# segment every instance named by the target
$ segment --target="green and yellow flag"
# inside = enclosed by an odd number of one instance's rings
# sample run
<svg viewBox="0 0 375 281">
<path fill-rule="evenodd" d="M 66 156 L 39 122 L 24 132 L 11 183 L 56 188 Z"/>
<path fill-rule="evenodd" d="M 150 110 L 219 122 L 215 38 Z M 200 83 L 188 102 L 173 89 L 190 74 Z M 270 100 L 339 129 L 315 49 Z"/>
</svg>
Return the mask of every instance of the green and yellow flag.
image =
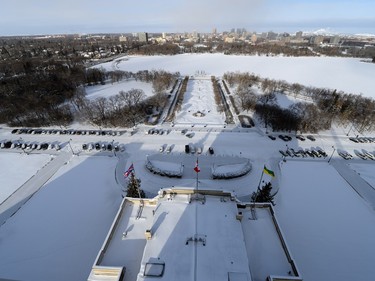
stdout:
<svg viewBox="0 0 375 281">
<path fill-rule="evenodd" d="M 275 175 L 273 171 L 266 168 L 265 164 L 264 167 L 263 171 L 264 173 L 269 175 L 273 177 L 275 177 Z"/>
</svg>

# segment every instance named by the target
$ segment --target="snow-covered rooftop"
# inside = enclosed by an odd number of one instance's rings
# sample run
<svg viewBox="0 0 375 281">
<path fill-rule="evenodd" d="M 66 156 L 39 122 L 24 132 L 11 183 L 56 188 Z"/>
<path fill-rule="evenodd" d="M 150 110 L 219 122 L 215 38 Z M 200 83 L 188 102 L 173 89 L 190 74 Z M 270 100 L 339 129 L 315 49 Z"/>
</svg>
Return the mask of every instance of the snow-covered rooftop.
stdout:
<svg viewBox="0 0 375 281">
<path fill-rule="evenodd" d="M 107 280 L 104 272 L 112 272 L 113 267 L 123 271 L 125 280 L 154 280 L 156 276 L 158 280 L 264 280 L 271 275 L 290 277 L 299 277 L 298 272 L 291 258 L 270 205 L 256 205 L 252 209 L 249 204 L 239 205 L 231 193 L 220 191 L 208 191 L 200 190 L 198 194 L 192 189 L 165 189 L 160 191 L 158 197 L 144 200 L 125 198 L 120 208 L 117 216 L 98 256 L 88 280 Z"/>
</svg>

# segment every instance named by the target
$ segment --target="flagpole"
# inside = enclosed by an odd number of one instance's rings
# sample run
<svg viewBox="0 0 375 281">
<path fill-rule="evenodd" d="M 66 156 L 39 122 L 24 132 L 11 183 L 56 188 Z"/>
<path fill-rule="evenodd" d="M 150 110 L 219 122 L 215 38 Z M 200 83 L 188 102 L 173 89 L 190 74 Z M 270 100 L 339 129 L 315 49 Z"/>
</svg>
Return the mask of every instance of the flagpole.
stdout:
<svg viewBox="0 0 375 281">
<path fill-rule="evenodd" d="M 196 191 L 198 191 L 198 184 L 199 180 L 198 182 L 198 176 L 199 172 L 196 172 Z M 198 166 L 198 156 L 197 158 L 197 162 L 196 162 Z"/>
<path fill-rule="evenodd" d="M 264 169 L 263 167 L 261 176 L 258 186 L 258 191 L 260 189 L 260 185 L 264 174 Z"/>
</svg>

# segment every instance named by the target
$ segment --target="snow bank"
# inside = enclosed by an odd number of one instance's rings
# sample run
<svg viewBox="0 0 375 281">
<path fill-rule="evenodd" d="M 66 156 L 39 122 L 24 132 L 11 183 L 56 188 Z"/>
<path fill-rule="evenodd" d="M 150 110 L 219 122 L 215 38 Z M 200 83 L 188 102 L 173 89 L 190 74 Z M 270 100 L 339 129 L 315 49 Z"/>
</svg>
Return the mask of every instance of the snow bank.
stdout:
<svg viewBox="0 0 375 281">
<path fill-rule="evenodd" d="M 174 177 L 178 177 L 178 178 L 182 177 L 183 171 L 183 167 L 181 163 L 166 162 L 162 161 L 154 160 L 148 160 L 146 163 L 146 167 L 149 171 L 162 176 Z"/>
<path fill-rule="evenodd" d="M 212 175 L 214 179 L 229 179 L 242 176 L 250 172 L 252 168 L 250 161 L 246 161 L 248 162 L 236 164 L 229 164 L 213 165 L 212 168 Z"/>
</svg>

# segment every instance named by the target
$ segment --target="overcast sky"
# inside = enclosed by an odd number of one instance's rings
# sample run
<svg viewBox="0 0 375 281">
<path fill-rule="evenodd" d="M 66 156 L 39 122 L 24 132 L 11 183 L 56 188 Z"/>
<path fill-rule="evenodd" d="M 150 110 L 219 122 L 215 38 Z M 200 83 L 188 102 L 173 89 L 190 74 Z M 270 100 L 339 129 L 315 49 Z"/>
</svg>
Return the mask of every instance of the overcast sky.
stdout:
<svg viewBox="0 0 375 281">
<path fill-rule="evenodd" d="M 182 32 L 186 31 L 211 32 L 215 26 L 219 32 L 239 27 L 245 28 L 249 31 L 271 31 L 280 32 L 313 31 L 319 29 L 327 29 L 333 32 L 344 33 L 368 33 L 375 34 L 375 0 L 275 0 L 141 0 L 9 0 L 0 0 L 0 35 L 23 35 L 46 34 L 75 33 L 119 33 L 145 31 L 150 32 Z"/>
</svg>

